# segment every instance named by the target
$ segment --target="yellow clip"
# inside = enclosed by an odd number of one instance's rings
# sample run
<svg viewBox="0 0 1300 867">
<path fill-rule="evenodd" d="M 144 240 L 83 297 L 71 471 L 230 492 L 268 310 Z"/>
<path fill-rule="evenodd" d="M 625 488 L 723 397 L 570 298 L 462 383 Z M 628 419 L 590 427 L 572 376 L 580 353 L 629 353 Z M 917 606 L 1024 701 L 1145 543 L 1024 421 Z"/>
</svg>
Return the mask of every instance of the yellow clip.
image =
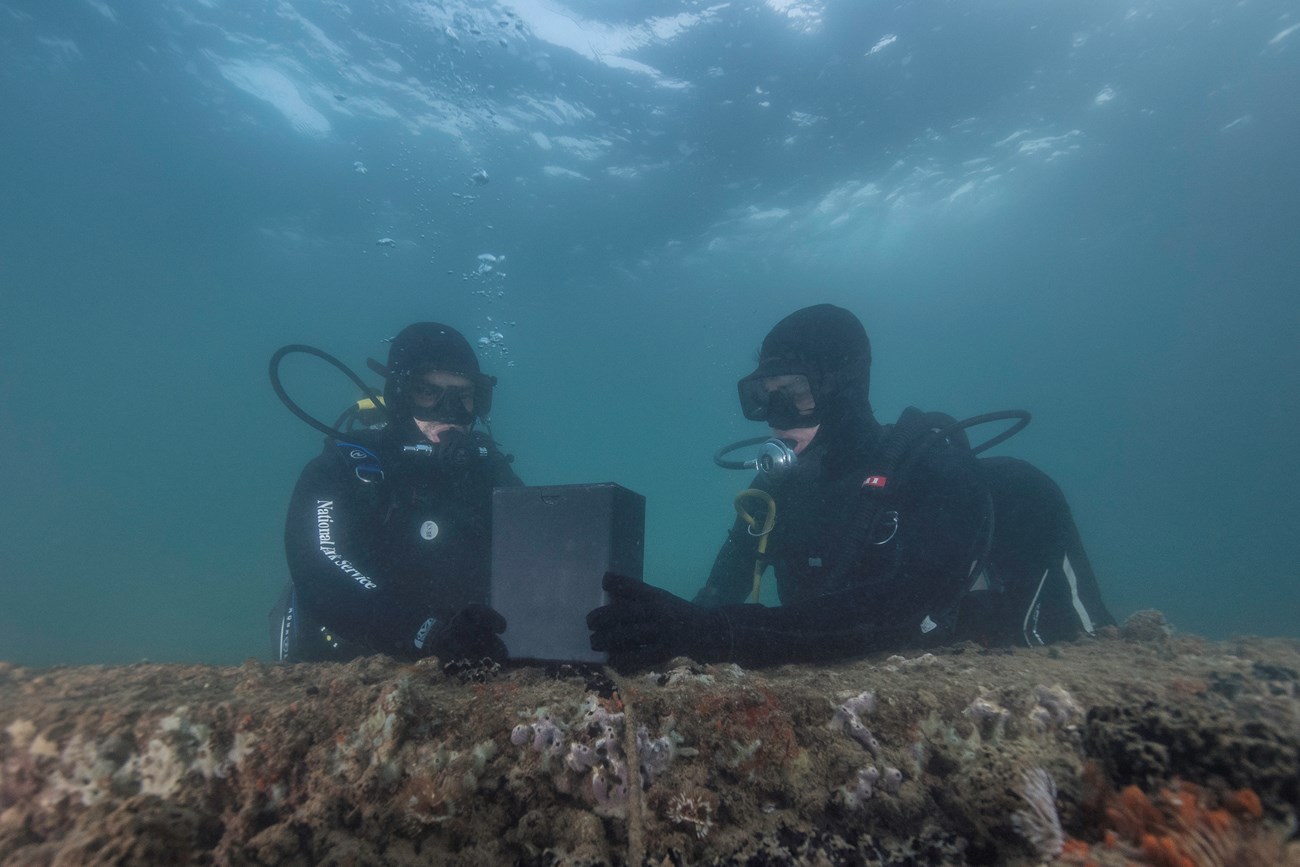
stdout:
<svg viewBox="0 0 1300 867">
<path fill-rule="evenodd" d="M 759 539 L 753 577 L 752 590 L 749 602 L 755 603 L 759 602 L 762 575 L 765 569 L 764 556 L 769 535 L 775 524 L 776 505 L 770 494 L 759 489 L 751 488 L 740 492 L 734 499 L 733 505 L 740 518 L 746 522 L 749 534 Z M 761 529 L 756 532 L 755 527 L 759 522 L 757 518 L 744 508 L 744 501 L 751 498 L 760 501 L 765 508 L 765 514 L 761 524 Z"/>
</svg>

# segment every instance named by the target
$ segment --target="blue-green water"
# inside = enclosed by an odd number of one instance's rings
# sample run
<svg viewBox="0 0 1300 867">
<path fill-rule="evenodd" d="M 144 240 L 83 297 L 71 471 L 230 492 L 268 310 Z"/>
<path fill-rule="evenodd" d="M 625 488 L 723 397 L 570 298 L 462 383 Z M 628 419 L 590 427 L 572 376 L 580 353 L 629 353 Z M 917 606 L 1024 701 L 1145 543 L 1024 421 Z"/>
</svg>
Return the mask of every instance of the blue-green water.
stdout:
<svg viewBox="0 0 1300 867">
<path fill-rule="evenodd" d="M 741 418 L 733 390 L 769 325 L 800 305 L 829 300 L 859 313 L 875 344 L 873 403 L 884 421 L 910 403 L 960 416 L 1017 406 L 1034 412 L 1034 425 L 998 451 L 1033 459 L 1065 487 L 1115 616 L 1157 606 L 1182 630 L 1300 635 L 1300 435 L 1300 7 L 1283 0 L 1114 2 L 594 2 L 158 2 L 0 0 L 0 490 L 0 657 L 30 664 L 172 660 L 227 662 L 267 653 L 266 612 L 286 577 L 280 539 L 287 494 L 320 437 L 287 413 L 268 388 L 265 362 L 281 343 L 312 342 L 359 366 L 406 322 L 437 318 L 487 341 L 482 363 L 501 378 L 493 427 L 530 484 L 615 480 L 648 496 L 647 578 L 687 595 L 702 583 L 744 477 L 711 466 L 718 445 L 762 432 Z M 329 418 L 354 396 L 343 379 L 305 362 L 285 373 L 315 411 Z"/>
</svg>

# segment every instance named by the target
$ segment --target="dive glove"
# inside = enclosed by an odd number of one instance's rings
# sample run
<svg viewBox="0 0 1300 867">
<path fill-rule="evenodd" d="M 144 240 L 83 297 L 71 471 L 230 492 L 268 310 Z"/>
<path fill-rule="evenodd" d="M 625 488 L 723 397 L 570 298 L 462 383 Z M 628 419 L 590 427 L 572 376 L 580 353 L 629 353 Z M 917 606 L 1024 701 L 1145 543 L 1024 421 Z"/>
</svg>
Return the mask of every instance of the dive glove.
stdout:
<svg viewBox="0 0 1300 867">
<path fill-rule="evenodd" d="M 499 636 L 507 627 L 507 622 L 501 614 L 487 605 L 476 603 L 465 606 L 446 622 L 431 618 L 423 623 L 414 640 L 415 646 L 425 653 L 437 656 L 444 661 L 467 659 L 475 661 L 488 658 L 501 663 L 509 659 L 506 646 Z"/>
<path fill-rule="evenodd" d="M 663 590 L 615 573 L 605 573 L 602 584 L 610 602 L 588 613 L 586 620 L 591 632 L 592 650 L 608 652 L 610 664 L 621 670 L 631 670 L 684 654 L 700 662 L 727 661 L 731 648 L 731 628 L 723 610 L 701 607 Z"/>
<path fill-rule="evenodd" d="M 457 428 L 449 428 L 438 433 L 439 441 L 433 444 L 433 456 L 437 465 L 447 472 L 453 472 L 465 469 L 470 463 L 475 445 L 473 439 L 465 432 Z"/>
</svg>

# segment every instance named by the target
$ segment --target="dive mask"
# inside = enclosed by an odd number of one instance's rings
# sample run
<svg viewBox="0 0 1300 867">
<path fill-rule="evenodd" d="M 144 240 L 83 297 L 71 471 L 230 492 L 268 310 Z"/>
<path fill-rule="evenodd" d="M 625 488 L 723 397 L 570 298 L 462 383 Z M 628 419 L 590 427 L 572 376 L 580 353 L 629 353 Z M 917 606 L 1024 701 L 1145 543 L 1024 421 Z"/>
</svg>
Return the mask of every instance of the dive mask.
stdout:
<svg viewBox="0 0 1300 867">
<path fill-rule="evenodd" d="M 820 423 L 820 414 L 811 380 L 807 374 L 784 371 L 780 373 L 763 371 L 767 365 L 761 365 L 758 371 L 740 380 L 737 385 L 742 412 L 747 419 L 766 422 L 772 429 L 780 430 L 813 427 Z M 800 405 L 811 406 L 811 412 L 801 412 Z"/>
<path fill-rule="evenodd" d="M 474 386 L 447 386 L 428 383 L 424 379 L 416 378 L 407 386 L 411 400 L 411 414 L 416 420 L 440 422 L 457 425 L 470 425 L 474 422 L 476 403 Z"/>
<path fill-rule="evenodd" d="M 413 370 L 391 370 L 373 359 L 367 359 L 368 366 L 388 380 L 384 395 L 391 398 L 391 407 L 400 413 L 407 413 L 420 421 L 435 421 L 468 426 L 473 424 L 476 418 L 487 419 L 490 415 L 494 387 L 497 381 L 495 377 L 477 373 L 465 373 L 427 365 Z M 442 370 L 467 380 L 469 384 L 443 385 L 428 382 L 423 377 L 433 370 Z"/>
</svg>

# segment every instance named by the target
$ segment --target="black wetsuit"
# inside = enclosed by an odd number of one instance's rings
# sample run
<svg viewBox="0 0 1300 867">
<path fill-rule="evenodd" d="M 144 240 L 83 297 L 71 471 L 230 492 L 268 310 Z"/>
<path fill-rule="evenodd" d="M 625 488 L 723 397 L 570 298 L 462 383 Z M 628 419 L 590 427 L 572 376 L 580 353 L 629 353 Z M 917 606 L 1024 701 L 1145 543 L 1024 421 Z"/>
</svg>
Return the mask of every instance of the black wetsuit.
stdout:
<svg viewBox="0 0 1300 867">
<path fill-rule="evenodd" d="M 964 444 L 934 440 L 902 471 L 864 485 L 879 472 L 886 431 L 868 416 L 841 426 L 834 437 L 817 436 L 800 457 L 794 475 L 774 485 L 757 478 L 754 486 L 769 491 L 776 504 L 776 521 L 767 545 L 766 560 L 774 569 L 781 606 L 742 605 L 751 590 L 758 541 L 738 518 L 717 557 L 708 581 L 693 601 L 723 614 L 730 628 L 719 631 L 729 645 L 710 648 L 707 655 L 752 665 L 836 658 L 878 650 L 929 645 L 966 637 L 990 643 L 1043 642 L 1072 636 L 1111 623 L 1063 497 L 1051 480 L 1028 464 L 1008 458 L 977 459 Z M 851 541 L 872 508 L 880 511 L 870 538 Z"/>
<path fill-rule="evenodd" d="M 445 622 L 470 603 L 488 603 L 491 536 L 491 492 L 493 487 L 521 485 L 506 459 L 484 433 L 474 431 L 460 461 L 444 461 L 424 444 L 420 451 L 404 451 L 396 437 L 383 431 L 358 433 L 347 441 L 327 440 L 323 453 L 306 466 L 293 493 L 286 522 L 285 544 L 293 585 L 289 617 L 279 633 L 282 659 L 344 659 L 364 652 L 381 652 L 409 660 L 427 654 L 414 640 L 429 618 Z"/>
</svg>

